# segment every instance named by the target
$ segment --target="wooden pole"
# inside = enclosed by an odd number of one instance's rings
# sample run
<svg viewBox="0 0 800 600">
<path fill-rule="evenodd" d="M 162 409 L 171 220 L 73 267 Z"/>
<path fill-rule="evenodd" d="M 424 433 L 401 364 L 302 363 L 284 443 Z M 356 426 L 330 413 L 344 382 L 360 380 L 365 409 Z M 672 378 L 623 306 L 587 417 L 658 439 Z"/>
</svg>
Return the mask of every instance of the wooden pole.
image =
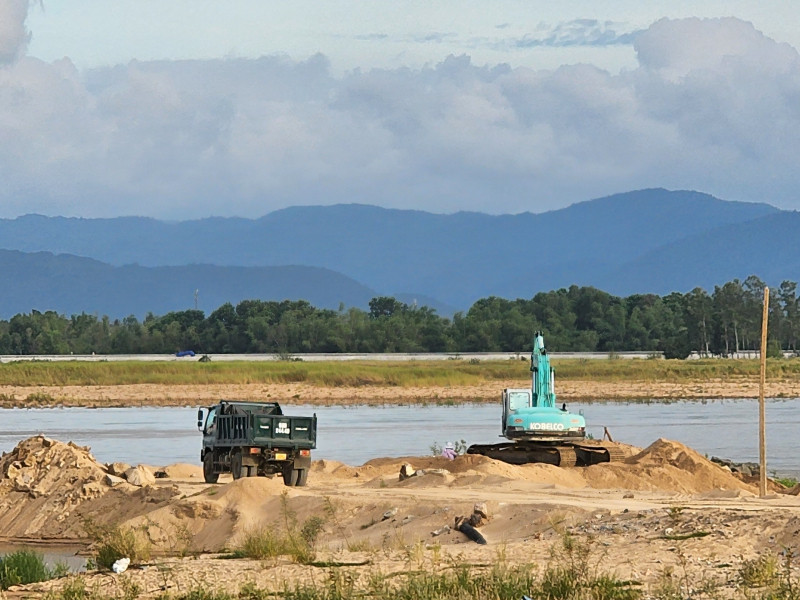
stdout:
<svg viewBox="0 0 800 600">
<path fill-rule="evenodd" d="M 760 372 L 759 399 L 759 445 L 760 467 L 760 478 L 759 485 L 760 497 L 765 497 L 767 492 L 766 450 L 765 407 L 766 358 L 767 350 L 767 341 L 769 294 L 769 288 L 765 286 L 764 293 L 762 323 L 760 361 L 761 365 Z"/>
</svg>

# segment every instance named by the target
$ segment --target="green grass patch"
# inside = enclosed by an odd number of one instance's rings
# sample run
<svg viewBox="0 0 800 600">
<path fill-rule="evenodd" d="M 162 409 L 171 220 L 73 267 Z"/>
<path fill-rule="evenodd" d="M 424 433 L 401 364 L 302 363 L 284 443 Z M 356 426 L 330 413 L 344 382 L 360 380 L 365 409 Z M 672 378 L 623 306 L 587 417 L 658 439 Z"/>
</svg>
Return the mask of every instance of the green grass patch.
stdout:
<svg viewBox="0 0 800 600">
<path fill-rule="evenodd" d="M 20 550 L 0 557 L 0 589 L 7 590 L 10 586 L 45 581 L 65 574 L 68 570 L 67 566 L 59 565 L 54 569 L 49 568 L 44 561 L 43 554 L 28 550 Z"/>
</svg>

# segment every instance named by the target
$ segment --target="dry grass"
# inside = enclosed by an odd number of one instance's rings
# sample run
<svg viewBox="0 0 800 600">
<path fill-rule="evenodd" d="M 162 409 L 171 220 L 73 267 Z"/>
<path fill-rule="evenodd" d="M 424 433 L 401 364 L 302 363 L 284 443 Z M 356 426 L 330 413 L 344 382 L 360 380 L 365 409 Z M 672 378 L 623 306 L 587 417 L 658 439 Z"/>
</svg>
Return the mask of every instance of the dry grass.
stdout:
<svg viewBox="0 0 800 600">
<path fill-rule="evenodd" d="M 304 383 L 322 387 L 396 386 L 400 387 L 453 386 L 472 386 L 501 381 L 526 379 L 530 377 L 528 360 L 482 361 L 444 360 L 438 361 L 380 362 L 376 361 L 320 362 L 228 362 L 222 363 L 176 362 L 172 363 L 139 361 L 121 362 L 17 362 L 0 365 L 0 385 L 19 386 L 94 386 L 149 384 L 163 385 L 216 384 L 271 384 Z M 553 359 L 552 363 L 560 379 L 605 382 L 686 382 L 736 378 L 749 379 L 758 376 L 759 364 L 758 360 L 699 360 L 693 361 L 630 359 L 621 360 Z M 800 381 L 800 359 L 769 359 L 768 364 L 768 379 Z"/>
</svg>

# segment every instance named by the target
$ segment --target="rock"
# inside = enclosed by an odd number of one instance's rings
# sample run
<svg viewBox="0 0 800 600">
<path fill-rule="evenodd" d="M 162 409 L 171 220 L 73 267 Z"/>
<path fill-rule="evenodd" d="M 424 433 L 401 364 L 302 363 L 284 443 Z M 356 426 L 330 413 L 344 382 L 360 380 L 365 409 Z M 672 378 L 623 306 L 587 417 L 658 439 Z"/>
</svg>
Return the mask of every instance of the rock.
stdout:
<svg viewBox="0 0 800 600">
<path fill-rule="evenodd" d="M 480 502 L 475 504 L 473 509 L 473 513 L 480 515 L 484 519 L 488 519 L 489 517 L 487 506 L 485 502 Z"/>
<path fill-rule="evenodd" d="M 124 477 L 125 472 L 131 468 L 131 465 L 123 462 L 115 462 L 113 463 L 106 464 L 106 469 L 108 473 L 114 476 L 120 477 Z"/>
<path fill-rule="evenodd" d="M 126 481 L 124 478 L 113 475 L 109 473 L 110 474 L 106 474 L 104 481 L 107 485 L 111 487 L 115 487 L 125 482 Z"/>
<path fill-rule="evenodd" d="M 430 533 L 434 537 L 444 534 L 448 533 L 452 530 L 451 529 L 449 525 L 446 525 Z"/>
<path fill-rule="evenodd" d="M 412 465 L 406 463 L 401 466 L 399 478 L 400 481 L 403 481 L 408 478 L 414 476 L 416 472 Z"/>
<path fill-rule="evenodd" d="M 147 468 L 142 465 L 137 465 L 139 466 L 130 468 L 125 473 L 125 479 L 131 484 L 141 487 L 155 484 L 155 478 L 152 472 Z"/>
<path fill-rule="evenodd" d="M 383 513 L 382 521 L 383 520 L 387 520 L 393 517 L 397 514 L 399 508 L 395 507 Z"/>
<path fill-rule="evenodd" d="M 480 527 L 483 523 L 484 519 L 479 513 L 475 512 L 468 518 L 468 523 L 473 527 Z"/>
</svg>

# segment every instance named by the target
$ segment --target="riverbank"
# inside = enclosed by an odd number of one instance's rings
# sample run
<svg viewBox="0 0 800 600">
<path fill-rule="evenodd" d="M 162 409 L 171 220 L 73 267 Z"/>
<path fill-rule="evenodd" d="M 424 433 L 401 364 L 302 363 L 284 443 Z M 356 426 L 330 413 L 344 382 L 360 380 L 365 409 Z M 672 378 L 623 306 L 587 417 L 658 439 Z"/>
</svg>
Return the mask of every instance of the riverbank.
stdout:
<svg viewBox="0 0 800 600">
<path fill-rule="evenodd" d="M 304 383 L 200 384 L 146 384 L 65 386 L 51 385 L 0 385 L 0 408 L 65 406 L 82 407 L 181 406 L 207 405 L 224 398 L 257 401 L 275 401 L 285 404 L 303 404 L 321 406 L 491 403 L 498 402 L 500 390 L 507 387 L 529 387 L 528 379 L 510 379 L 476 385 L 445 386 L 439 385 L 396 386 L 390 385 L 327 386 Z M 758 397 L 758 381 L 745 378 L 731 378 L 680 382 L 559 380 L 557 384 L 558 399 L 565 402 L 620 401 L 631 402 L 668 401 Z M 766 384 L 766 396 L 772 398 L 800 398 L 800 381 L 773 381 Z"/>
</svg>

